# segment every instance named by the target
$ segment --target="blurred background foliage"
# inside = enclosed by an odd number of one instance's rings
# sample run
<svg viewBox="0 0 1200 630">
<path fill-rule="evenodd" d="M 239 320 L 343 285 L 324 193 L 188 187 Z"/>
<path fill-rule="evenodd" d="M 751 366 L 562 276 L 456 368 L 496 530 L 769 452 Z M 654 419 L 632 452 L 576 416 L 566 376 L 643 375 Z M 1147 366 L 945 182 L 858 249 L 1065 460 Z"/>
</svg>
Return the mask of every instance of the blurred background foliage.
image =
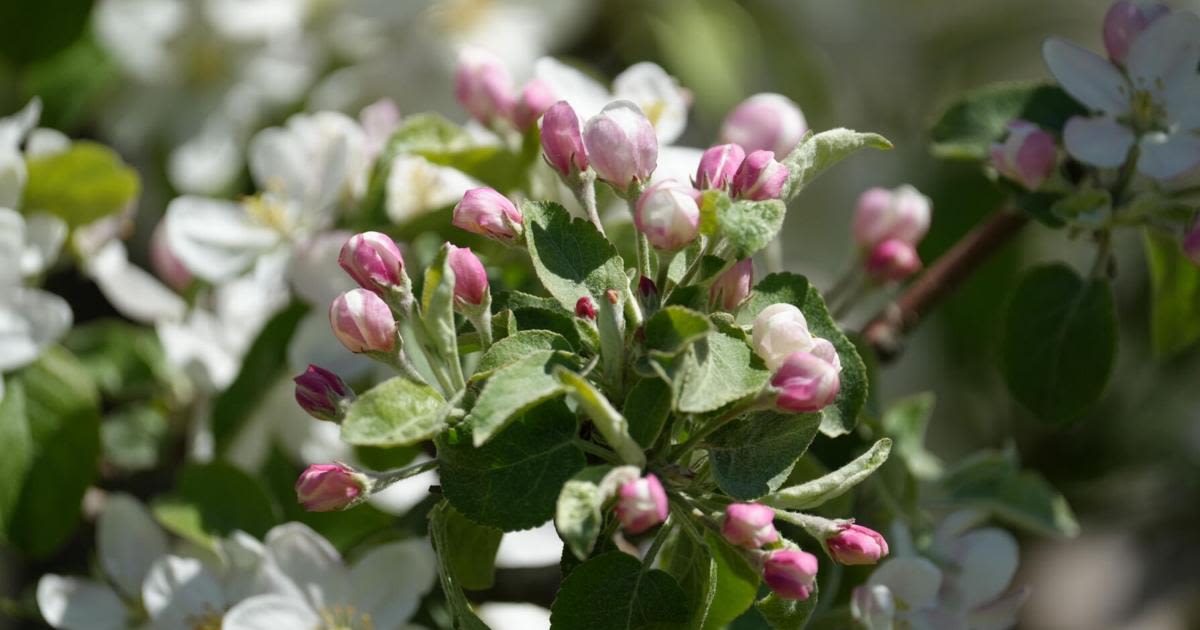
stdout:
<svg viewBox="0 0 1200 630">
<path fill-rule="evenodd" d="M 864 188 L 912 183 L 934 199 L 934 225 L 920 252 L 930 262 L 1003 201 L 1003 195 L 972 166 L 937 161 L 928 152 L 928 127 L 943 107 L 963 90 L 999 81 L 1047 78 L 1039 47 L 1046 35 L 1058 34 L 1098 49 L 1105 2 L 1078 0 L 608 0 L 594 3 L 580 29 L 552 53 L 611 77 L 637 60 L 656 60 L 693 92 L 695 99 L 683 145 L 707 146 L 728 109 L 750 93 L 780 91 L 800 103 L 813 129 L 841 126 L 880 132 L 896 144 L 895 151 L 863 153 L 818 181 L 790 212 L 785 230 L 785 264 L 824 286 L 853 256 L 848 234 L 854 200 Z M 1071 426 L 1043 426 L 1007 396 L 997 366 L 1001 316 L 1019 272 L 1039 261 L 1060 259 L 1082 268 L 1088 253 L 1065 233 L 1033 226 L 976 274 L 909 339 L 903 357 L 882 369 L 875 396 L 884 403 L 929 390 L 937 401 L 929 431 L 930 449 L 950 463 L 977 449 L 1014 447 L 1025 465 L 1041 472 L 1070 499 L 1084 530 L 1075 541 L 1029 539 L 1020 581 L 1035 587 L 1022 624 L 1031 628 L 1196 627 L 1200 620 L 1200 449 L 1200 352 L 1184 352 L 1165 359 L 1153 357 L 1148 330 L 1148 274 L 1136 233 L 1116 243 L 1118 278 L 1116 284 L 1121 333 L 1117 368 L 1104 400 Z M 13 112 L 34 94 L 45 100 L 43 123 L 77 137 L 102 139 L 98 117 L 121 88 L 121 71 L 98 44 L 90 29 L 91 0 L 10 0 L 0 3 L 0 112 Z M 144 263 L 145 241 L 172 194 L 163 172 L 161 146 L 124 158 L 140 170 L 144 184 L 133 256 Z M 449 101 L 447 75 L 426 85 L 383 85 L 407 115 L 433 106 L 456 119 L 465 118 Z M 98 292 L 78 278 L 53 278 L 47 288 L 70 296 L 80 323 L 113 313 Z M 161 422 L 148 407 L 129 422 L 129 430 L 160 431 Z M 488 0 L 451 0 L 436 3 L 446 10 L 467 10 Z M 881 304 L 868 304 L 849 316 L 854 325 L 865 321 Z M 1197 9 L 1196 1 L 1173 3 Z"/>
</svg>

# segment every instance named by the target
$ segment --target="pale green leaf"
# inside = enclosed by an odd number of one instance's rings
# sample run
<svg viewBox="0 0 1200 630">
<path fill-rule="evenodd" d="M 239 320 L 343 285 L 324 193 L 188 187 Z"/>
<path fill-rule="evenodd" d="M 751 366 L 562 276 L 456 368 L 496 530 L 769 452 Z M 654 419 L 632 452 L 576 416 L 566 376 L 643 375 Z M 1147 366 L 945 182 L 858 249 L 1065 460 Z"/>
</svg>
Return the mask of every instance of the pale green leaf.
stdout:
<svg viewBox="0 0 1200 630">
<path fill-rule="evenodd" d="M 892 444 L 891 438 L 882 438 L 863 454 L 835 471 L 811 481 L 777 491 L 765 497 L 762 502 L 775 507 L 791 510 L 801 510 L 814 508 L 845 493 L 868 477 L 887 460 Z"/>
<path fill-rule="evenodd" d="M 414 381 L 402 376 L 397 376 L 377 385 L 361 395 L 349 406 L 341 427 L 341 439 L 349 444 L 359 446 L 404 446 L 430 439 L 446 428 L 447 403 L 436 390 L 427 384 Z"/>
</svg>

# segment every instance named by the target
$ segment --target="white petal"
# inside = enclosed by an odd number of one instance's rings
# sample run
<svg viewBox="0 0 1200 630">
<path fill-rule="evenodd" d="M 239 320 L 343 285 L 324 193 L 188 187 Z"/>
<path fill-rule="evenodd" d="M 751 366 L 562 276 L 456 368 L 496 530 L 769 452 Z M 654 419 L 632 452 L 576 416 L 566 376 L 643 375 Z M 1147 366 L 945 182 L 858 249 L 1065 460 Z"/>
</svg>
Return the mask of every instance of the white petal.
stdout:
<svg viewBox="0 0 1200 630">
<path fill-rule="evenodd" d="M 257 257 L 276 245 L 279 237 L 275 232 L 254 223 L 241 205 L 227 201 L 185 196 L 174 199 L 168 206 L 165 221 L 168 247 L 193 274 L 211 282 L 220 282 L 231 278 L 247 270 Z"/>
<path fill-rule="evenodd" d="M 867 582 L 872 585 L 881 584 L 889 588 L 897 600 L 902 602 L 910 610 L 923 608 L 931 604 L 936 597 L 942 582 L 942 572 L 931 562 L 921 557 L 899 557 L 890 559 L 879 565 Z"/>
<path fill-rule="evenodd" d="M 478 617 L 493 630 L 548 630 L 550 626 L 550 611 L 534 604 L 520 603 L 489 602 L 479 606 L 476 610 Z"/>
<path fill-rule="evenodd" d="M 315 610 L 302 600 L 276 595 L 262 595 L 244 601 L 234 606 L 225 616 L 222 623 L 222 630 L 279 630 L 283 629 L 314 630 L 321 627 L 322 620 Z"/>
<path fill-rule="evenodd" d="M 170 181 L 178 191 L 189 194 L 219 195 L 227 190 L 241 172 L 242 164 L 241 146 L 244 141 L 244 134 L 240 133 L 231 121 L 216 115 L 208 119 L 197 134 L 187 139 L 172 150 L 168 158 L 167 169 Z"/>
<path fill-rule="evenodd" d="M 38 580 L 36 597 L 40 613 L 52 627 L 62 630 L 124 630 L 126 626 L 126 610 L 116 593 L 110 588 L 89 580 L 65 577 L 47 573 Z"/>
<path fill-rule="evenodd" d="M 495 563 L 498 568 L 517 568 L 542 567 L 556 565 L 561 561 L 563 545 L 552 522 L 548 522 L 534 529 L 507 533 L 502 537 Z"/>
<path fill-rule="evenodd" d="M 336 423 L 316 421 L 299 407 L 294 397 L 295 387 L 289 378 L 279 380 L 271 387 L 261 405 L 253 414 L 250 424 L 261 423 L 272 427 L 272 437 L 294 460 L 303 464 L 326 463 L 335 460 L 344 461 L 353 459 L 354 450 L 340 439 L 340 427 Z"/>
<path fill-rule="evenodd" d="M 303 594 L 297 585 L 284 575 L 278 565 L 268 559 L 265 546 L 255 538 L 241 531 L 234 531 L 228 538 L 220 542 L 220 550 L 226 564 L 226 569 L 222 579 L 227 602 L 236 602 L 256 596 L 267 594 L 283 595 L 298 600 L 303 599 Z"/>
<path fill-rule="evenodd" d="M 11 208 L 18 207 L 22 197 L 27 177 L 27 171 L 24 158 L 16 148 L 7 148 L 0 145 L 0 207 Z"/>
<path fill-rule="evenodd" d="M 136 598 L 141 594 L 142 585 L 154 562 L 167 553 L 167 537 L 140 501 L 126 494 L 115 493 L 109 495 L 107 504 L 97 520 L 96 538 L 100 563 L 105 573 L 118 588 L 128 596 Z"/>
<path fill-rule="evenodd" d="M 67 135 L 57 130 L 45 128 L 37 128 L 31 131 L 26 142 L 25 154 L 30 158 L 45 157 L 64 152 L 70 147 L 71 141 Z"/>
<path fill-rule="evenodd" d="M 549 85 L 557 98 L 568 102 L 576 112 L 578 119 L 582 122 L 597 114 L 609 102 L 614 99 L 611 93 L 602 85 L 591 77 L 575 68 L 549 57 L 545 57 L 535 61 L 535 76 Z"/>
<path fill-rule="evenodd" d="M 1106 114 L 1119 115 L 1129 111 L 1131 95 L 1128 83 L 1119 70 L 1104 58 L 1073 43 L 1053 37 L 1046 40 L 1043 46 L 1043 56 L 1050 71 L 1068 93 L 1085 106 Z"/>
<path fill-rule="evenodd" d="M 347 572 L 336 549 L 326 540 L 306 525 L 293 522 L 274 527 L 266 536 L 266 545 L 272 559 L 292 581 L 300 587 L 314 608 L 321 608 L 329 604 L 346 601 L 348 584 Z"/>
<path fill-rule="evenodd" d="M 36 125 L 40 118 L 42 110 L 42 101 L 35 96 L 19 111 L 9 116 L 0 118 L 0 148 L 15 148 Z"/>
<path fill-rule="evenodd" d="M 418 156 L 402 156 L 393 160 L 386 184 L 386 209 L 388 216 L 393 222 L 402 223 L 431 211 L 457 203 L 466 191 L 479 185 L 473 179 L 455 169 L 436 165 Z"/>
<path fill-rule="evenodd" d="M 678 81 L 659 66 L 651 62 L 641 62 L 631 66 L 616 77 L 613 83 L 614 98 L 627 99 L 638 104 L 654 126 L 661 145 L 670 144 L 680 136 L 686 127 L 689 104 L 688 93 L 679 86 Z"/>
<path fill-rule="evenodd" d="M 221 612 L 224 608 L 224 592 L 216 579 L 200 560 L 169 555 L 161 558 L 153 564 L 142 588 L 143 603 L 149 615 L 159 627 L 184 627 L 184 623 L 188 618 Z"/>
<path fill-rule="evenodd" d="M 319 234 L 299 246 L 295 256 L 291 259 L 288 274 L 291 284 L 299 295 L 310 304 L 324 310 L 340 293 L 356 288 L 356 283 L 338 266 L 338 257 L 342 247 L 352 235 L 349 231 L 338 230 Z"/>
<path fill-rule="evenodd" d="M 373 548 L 354 564 L 350 572 L 350 582 L 355 606 L 360 611 L 370 614 L 375 628 L 391 628 L 398 627 L 415 613 L 421 600 L 432 588 L 437 576 L 436 557 L 428 541 L 422 538 L 386 544 Z"/>
<path fill-rule="evenodd" d="M 436 470 L 431 470 L 397 482 L 380 492 L 373 493 L 368 501 L 372 506 L 386 513 L 398 516 L 404 515 L 415 506 L 429 496 L 429 488 L 440 483 Z M 416 465 L 430 459 L 423 454 L 419 454 L 411 463 Z"/>
<path fill-rule="evenodd" d="M 1127 157 L 1134 140 L 1133 132 L 1110 117 L 1101 117 L 1086 118 L 1077 116 L 1069 119 L 1064 129 L 1064 144 L 1068 152 L 1077 159 L 1088 164 L 1104 168 L 1114 168 L 1121 165 Z"/>
<path fill-rule="evenodd" d="M 70 306 L 59 296 L 41 290 L 15 287 L 3 288 L 7 295 L 0 296 L 0 372 L 10 371 L 28 364 L 37 358 L 45 348 L 54 343 L 70 328 L 73 318 Z"/>
<path fill-rule="evenodd" d="M 204 3 L 205 13 L 209 21 L 220 34 L 232 40 L 247 41 L 266 40 L 290 35 L 298 31 L 305 16 L 305 3 L 292 0 L 209 0 Z"/>
<path fill-rule="evenodd" d="M 1183 174 L 1200 164 L 1200 135 L 1184 132 L 1179 132 L 1171 134 L 1152 133 L 1144 135 L 1139 142 L 1140 151 L 1137 167 L 1139 172 L 1150 177 L 1161 180 L 1169 179 Z"/>
<path fill-rule="evenodd" d="M 1028 598 L 1032 589 L 1028 587 L 1022 587 L 998 599 L 970 612 L 968 622 L 971 630 L 1006 630 L 1015 626 L 1020 609 Z"/>
<path fill-rule="evenodd" d="M 1132 43 L 1126 61 L 1126 65 L 1137 89 L 1150 91 L 1155 94 L 1161 94 L 1165 88 L 1182 79 L 1195 75 L 1200 64 L 1200 16 L 1190 11 L 1173 11 L 1151 23 Z"/>
<path fill-rule="evenodd" d="M 224 388 L 235 378 L 240 364 L 241 353 L 231 346 L 221 322 L 209 312 L 197 310 L 192 312 L 184 322 L 161 321 L 156 324 L 156 331 L 169 363 L 185 371 L 200 383 L 216 388 Z"/>
<path fill-rule="evenodd" d="M 958 539 L 951 553 L 958 566 L 957 585 L 960 590 L 964 605 L 971 608 L 994 599 L 1007 589 L 1016 572 L 1019 556 L 1018 545 L 1012 535 L 998 528 L 985 528 L 969 532 Z"/>
<path fill-rule="evenodd" d="M 181 320 L 188 307 L 181 297 L 163 284 L 154 276 L 129 261 L 125 246 L 121 241 L 111 240 L 85 262 L 85 269 L 111 304 L 122 314 L 138 322 L 151 323 L 163 320 Z"/>
<path fill-rule="evenodd" d="M 1186 131 L 1193 131 L 1200 130 L 1200 74 L 1195 74 L 1174 80 L 1166 86 L 1165 103 L 1169 124 L 1173 125 L 1175 130 Z"/>
<path fill-rule="evenodd" d="M 37 274 L 47 269 L 57 258 L 67 235 L 68 229 L 66 223 L 55 216 L 38 212 L 26 218 L 24 251 L 21 261 L 21 273 L 26 276 Z"/>
<path fill-rule="evenodd" d="M 111 54 L 124 69 L 143 81 L 152 82 L 171 75 L 176 61 L 168 47 L 172 39 L 188 26 L 190 20 L 188 4 L 180 2 L 163 2 L 159 0 L 107 0 L 96 3 L 93 22 L 97 38 L 107 53 Z"/>
<path fill-rule="evenodd" d="M 652 182 L 657 182 L 672 179 L 679 182 L 689 182 L 694 177 L 704 150 L 683 146 L 660 146 L 656 168 L 652 176 Z"/>
<path fill-rule="evenodd" d="M 19 285 L 22 280 L 22 263 L 26 250 L 25 220 L 23 216 L 11 208 L 0 206 L 0 291 L 4 288 Z"/>
</svg>

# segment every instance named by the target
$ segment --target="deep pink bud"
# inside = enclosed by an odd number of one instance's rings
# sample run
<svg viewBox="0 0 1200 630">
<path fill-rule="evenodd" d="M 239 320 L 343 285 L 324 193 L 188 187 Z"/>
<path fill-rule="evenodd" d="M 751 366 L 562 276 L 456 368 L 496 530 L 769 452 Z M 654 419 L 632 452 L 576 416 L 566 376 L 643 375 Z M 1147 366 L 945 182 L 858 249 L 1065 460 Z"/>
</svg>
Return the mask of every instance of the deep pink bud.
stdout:
<svg viewBox="0 0 1200 630">
<path fill-rule="evenodd" d="M 992 166 L 1003 176 L 1018 182 L 1030 191 L 1036 190 L 1052 173 L 1056 164 L 1057 150 L 1053 136 L 1033 123 L 1018 119 L 1010 122 L 1007 127 L 1008 135 L 1002 143 L 993 143 L 990 152 Z"/>
<path fill-rule="evenodd" d="M 749 154 L 742 162 L 732 180 L 732 193 L 737 197 L 756 201 L 779 198 L 782 190 L 789 176 L 789 168 L 774 159 L 775 154 L 771 151 L 756 151 Z"/>
<path fill-rule="evenodd" d="M 161 220 L 152 233 L 149 246 L 149 256 L 152 269 L 160 279 L 177 292 L 182 293 L 189 287 L 193 279 L 191 272 L 174 254 L 170 249 L 166 235 L 166 222 Z"/>
<path fill-rule="evenodd" d="M 1123 65 L 1133 42 L 1153 21 L 1169 12 L 1169 8 L 1162 4 L 1144 6 L 1125 0 L 1120 0 L 1112 5 L 1106 13 L 1103 24 L 1103 39 L 1106 50 L 1111 60 Z"/>
<path fill-rule="evenodd" d="M 355 397 L 352 389 L 334 373 L 315 365 L 310 364 L 305 372 L 293 378 L 295 385 L 295 398 L 299 405 L 310 415 L 320 420 L 339 421 L 343 414 L 343 406 Z"/>
<path fill-rule="evenodd" d="M 369 352 L 390 353 L 394 349 L 396 341 L 396 323 L 389 307 L 378 295 L 366 289 L 359 288 L 343 293 L 334 300 L 329 311 L 330 322 L 335 335 L 344 346 L 352 352 L 359 353 Z"/>
<path fill-rule="evenodd" d="M 488 294 L 489 284 L 486 272 L 480 259 L 468 248 L 461 248 L 451 245 L 448 255 L 448 263 L 455 275 L 454 295 L 456 303 L 464 305 L 478 306 L 483 303 Z"/>
<path fill-rule="evenodd" d="M 877 531 L 855 524 L 850 524 L 832 537 L 826 540 L 827 546 L 833 558 L 844 565 L 860 565 L 875 564 L 882 558 L 888 555 L 889 551 L 886 540 Z"/>
<path fill-rule="evenodd" d="M 474 119 L 486 125 L 490 125 L 498 120 L 509 118 L 515 104 L 512 80 L 507 70 L 498 58 L 484 50 L 471 48 L 463 51 L 459 58 L 455 76 L 455 95 L 458 102 Z"/>
<path fill-rule="evenodd" d="M 790 600 L 803 600 L 808 598 L 813 590 L 818 569 L 818 560 L 814 555 L 800 550 L 783 549 L 770 552 L 764 562 L 763 575 L 764 581 L 780 598 Z"/>
<path fill-rule="evenodd" d="M 637 535 L 665 521 L 668 515 L 669 505 L 665 490 L 656 476 L 651 473 L 643 477 L 626 483 L 620 487 L 615 508 L 617 516 L 626 532 L 632 535 Z"/>
<path fill-rule="evenodd" d="M 879 244 L 872 249 L 865 263 L 866 271 L 870 277 L 878 282 L 899 281 L 907 278 L 919 271 L 922 265 L 918 254 L 914 246 L 900 239 L 889 239 Z"/>
<path fill-rule="evenodd" d="M 384 296 L 392 289 L 407 284 L 402 256 L 398 247 L 390 237 L 380 232 L 365 232 L 354 235 L 347 240 L 340 251 L 338 259 L 339 265 L 363 288 Z"/>
<path fill-rule="evenodd" d="M 1185 254 L 1193 264 L 1200 266 L 1200 222 L 1197 223 L 1185 236 L 1182 242 L 1182 249 Z"/>
<path fill-rule="evenodd" d="M 840 378 L 837 368 L 828 361 L 810 352 L 796 352 L 789 356 L 775 373 L 770 381 L 772 386 L 780 390 L 775 404 L 781 409 L 797 413 L 818 411 L 833 402 L 840 390 Z"/>
<path fill-rule="evenodd" d="M 576 302 L 575 309 L 575 315 L 583 319 L 594 321 L 597 316 L 597 312 L 596 305 L 590 296 L 583 296 Z"/>
<path fill-rule="evenodd" d="M 707 149 L 702 156 L 698 168 L 695 180 L 695 188 L 702 190 L 728 188 L 746 156 L 745 151 L 738 144 L 722 144 Z"/>
<path fill-rule="evenodd" d="M 775 514 L 773 509 L 765 505 L 754 503 L 734 503 L 726 507 L 725 516 L 722 528 L 722 534 L 729 543 L 751 550 L 761 548 L 763 545 L 778 542 L 779 535 L 773 524 Z"/>
<path fill-rule="evenodd" d="M 725 119 L 721 131 L 721 141 L 740 145 L 747 152 L 762 150 L 772 151 L 781 156 L 786 156 L 796 147 L 808 130 L 804 116 L 795 102 L 779 94 L 761 93 L 748 98 L 732 110 Z"/>
<path fill-rule="evenodd" d="M 452 221 L 453 225 L 466 231 L 486 236 L 502 242 L 512 242 L 520 235 L 523 223 L 523 216 L 513 203 L 506 197 L 492 188 L 482 187 L 467 191 L 460 202 L 454 208 Z"/>
<path fill-rule="evenodd" d="M 513 124 L 522 131 L 526 131 L 536 124 L 538 119 L 555 103 L 556 98 L 549 84 L 536 78 L 529 81 L 522 90 L 517 100 L 512 113 Z"/>
<path fill-rule="evenodd" d="M 853 232 L 856 243 L 865 251 L 888 239 L 898 239 L 915 246 L 923 238 L 929 227 L 931 211 L 931 201 L 911 186 L 905 185 L 892 190 L 872 187 L 860 195 L 856 206 Z"/>
<path fill-rule="evenodd" d="M 342 510 L 355 504 L 369 489 L 369 482 L 363 475 L 341 464 L 312 464 L 302 472 L 295 485 L 298 502 L 309 512 L 326 512 Z"/>
<path fill-rule="evenodd" d="M 366 150 L 368 158 L 373 160 L 381 153 L 394 131 L 399 127 L 401 116 L 397 105 L 389 98 L 382 98 L 360 110 L 359 121 L 363 129 L 366 141 Z"/>
<path fill-rule="evenodd" d="M 541 139 L 544 154 L 548 162 L 564 176 L 570 176 L 573 170 L 582 171 L 588 168 L 589 164 L 581 133 L 579 120 L 573 108 L 565 101 L 559 101 L 546 110 L 542 118 Z"/>
<path fill-rule="evenodd" d="M 648 242 L 659 251 L 675 252 L 693 242 L 699 234 L 700 211 L 690 189 L 679 184 L 673 180 L 664 180 L 646 189 L 635 203 L 634 220 L 636 228 L 647 237 Z"/>
<path fill-rule="evenodd" d="M 749 296 L 753 283 L 753 263 L 749 257 L 736 263 L 717 278 L 709 288 L 709 301 L 726 311 L 734 311 Z"/>
<path fill-rule="evenodd" d="M 608 104 L 601 112 L 587 121 L 582 135 L 588 158 L 599 177 L 620 191 L 628 190 L 636 181 L 648 182 L 657 164 L 658 142 L 654 127 L 635 103 L 625 100 L 619 100 Z"/>
</svg>

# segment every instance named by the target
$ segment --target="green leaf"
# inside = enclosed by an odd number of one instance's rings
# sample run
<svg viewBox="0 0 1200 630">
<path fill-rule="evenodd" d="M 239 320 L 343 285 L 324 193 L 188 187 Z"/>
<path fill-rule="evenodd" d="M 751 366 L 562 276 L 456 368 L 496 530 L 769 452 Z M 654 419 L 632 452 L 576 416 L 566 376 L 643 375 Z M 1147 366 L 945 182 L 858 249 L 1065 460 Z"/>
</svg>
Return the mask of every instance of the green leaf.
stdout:
<svg viewBox="0 0 1200 630">
<path fill-rule="evenodd" d="M 693 343 L 702 338 L 714 329 L 707 317 L 702 313 L 680 306 L 668 306 L 661 309 L 646 321 L 644 328 L 646 349 L 651 352 L 669 356 L 674 356 L 685 350 Z"/>
<path fill-rule="evenodd" d="M 574 352 L 571 344 L 560 334 L 547 330 L 521 330 L 494 343 L 482 357 L 469 381 L 474 382 L 488 378 L 498 369 L 508 366 L 532 354 L 542 351 L 553 351 Z"/>
<path fill-rule="evenodd" d="M 595 348 L 599 344 L 595 329 L 582 320 L 574 316 L 573 308 L 569 311 L 563 308 L 556 299 L 538 297 L 516 291 L 498 293 L 494 299 L 494 308 L 498 310 L 510 309 L 519 330 L 546 330 L 559 333 L 576 349 Z"/>
<path fill-rule="evenodd" d="M 733 402 L 755 395 L 764 387 L 769 378 L 769 374 L 745 342 L 720 333 L 712 333 L 696 344 L 684 355 L 677 407 L 683 413 L 703 413 L 713 411 Z"/>
<path fill-rule="evenodd" d="M 1066 423 L 1082 415 L 1101 395 L 1112 371 L 1116 352 L 1116 316 L 1111 289 L 1107 280 L 1100 278 L 1086 280 L 1064 264 L 1052 264 L 1030 270 L 1022 280 L 1009 304 L 1001 349 L 1003 371 L 1010 390 L 1016 399 L 1043 421 L 1050 423 Z"/>
<path fill-rule="evenodd" d="M 439 562 L 438 571 L 443 593 L 453 619 L 453 629 L 458 630 L 489 630 L 488 626 L 481 621 L 473 612 L 463 592 L 463 585 L 454 570 L 449 558 L 456 541 L 452 538 L 450 520 L 454 510 L 447 501 L 442 501 L 430 511 L 429 534 Z"/>
<path fill-rule="evenodd" d="M 624 272 L 624 263 L 610 242 L 588 221 L 572 217 L 561 205 L 550 202 L 527 202 L 521 205 L 525 220 L 526 241 L 536 274 L 547 291 L 569 312 L 573 312 L 579 297 L 590 296 L 598 305 L 606 290 L 626 288 L 628 281 Z"/>
<path fill-rule="evenodd" d="M 778 199 L 760 201 L 739 200 L 718 212 L 716 218 L 718 225 L 717 235 L 724 237 L 731 248 L 733 257 L 738 259 L 746 258 L 763 249 L 776 237 L 782 227 L 786 213 L 786 205 Z"/>
<path fill-rule="evenodd" d="M 571 354 L 552 351 L 538 351 L 496 371 L 486 383 L 465 421 L 472 429 L 475 446 L 482 445 L 503 430 L 509 423 L 526 410 L 543 402 L 562 395 L 566 390 L 554 373 L 554 366 L 562 366 L 568 369 L 577 369 Z"/>
<path fill-rule="evenodd" d="M 449 364 L 449 369 L 459 373 L 458 380 L 452 382 L 462 383 L 457 340 L 457 332 L 454 313 L 454 292 L 456 279 L 448 258 L 451 245 L 447 242 L 440 249 L 425 271 L 422 292 L 422 301 L 421 323 L 436 351 Z"/>
<path fill-rule="evenodd" d="M 1012 524 L 1043 535 L 1074 537 L 1079 534 L 1080 528 L 1065 498 L 1059 493 L 1041 476 L 1033 471 L 1022 471 L 1013 454 L 999 451 L 978 452 L 948 473 L 942 482 L 950 500 L 959 505 L 985 510 Z"/>
<path fill-rule="evenodd" d="M 26 476 L 34 458 L 34 447 L 25 406 L 25 397 L 23 388 L 19 380 L 15 379 L 5 385 L 6 390 L 0 400 L 0 443 L 5 447 L 5 457 L 0 458 L 0 541 L 8 541 L 10 537 L 9 531 L 18 514 L 22 490 Z"/>
<path fill-rule="evenodd" d="M 165 383 L 169 384 L 172 378 L 172 369 L 167 362 L 163 350 L 153 329 L 114 319 L 95 320 L 75 327 L 63 339 L 63 345 L 74 354 L 89 372 L 106 399 L 141 402 L 162 394 Z"/>
<path fill-rule="evenodd" d="M 100 426 L 104 457 L 107 463 L 128 471 L 142 471 L 154 469 L 159 464 L 159 452 L 169 432 L 168 420 L 162 411 L 152 406 L 143 404 L 135 404 L 107 415 Z"/>
<path fill-rule="evenodd" d="M 881 423 L 883 431 L 894 440 L 894 451 L 912 475 L 920 480 L 933 481 L 939 478 L 943 471 L 942 461 L 924 447 L 926 431 L 935 402 L 935 397 L 932 391 L 908 397 L 895 402 L 884 414 Z"/>
<path fill-rule="evenodd" d="M 868 451 L 835 471 L 811 481 L 774 492 L 763 499 L 764 503 L 775 507 L 792 510 L 803 510 L 817 507 L 843 494 L 867 478 L 887 460 L 893 441 L 888 438 L 881 438 Z"/>
<path fill-rule="evenodd" d="M 592 551 L 603 526 L 604 516 L 602 510 L 605 499 L 600 486 L 604 477 L 613 467 L 606 465 L 585 468 L 564 484 L 557 500 L 554 519 L 556 529 L 571 553 L 581 560 L 585 560 Z"/>
<path fill-rule="evenodd" d="M 226 537 L 238 529 L 260 539 L 279 521 L 268 493 L 258 480 L 232 465 L 220 462 L 202 464 L 187 464 L 178 477 L 176 496 L 161 498 L 152 505 L 152 511 L 162 525 L 176 534 L 198 543 L 208 545 L 214 537 Z"/>
<path fill-rule="evenodd" d="M 446 538 L 453 543 L 440 551 L 447 556 L 445 560 L 463 588 L 473 590 L 489 589 L 494 583 L 495 557 L 504 533 L 498 529 L 477 524 L 467 518 L 450 506 L 446 511 L 445 526 Z"/>
<path fill-rule="evenodd" d="M 1059 132 L 1071 116 L 1086 114 L 1085 110 L 1060 88 L 1054 85 L 1023 83 L 1008 83 L 988 86 L 969 92 L 945 111 L 931 130 L 933 155 L 941 158 L 954 159 L 987 160 L 991 144 L 1001 139 L 1009 122 L 1018 118 L 1030 121 L 1051 132 Z"/>
<path fill-rule="evenodd" d="M 1200 341 L 1200 269 L 1184 255 L 1177 239 L 1171 235 L 1158 230 L 1146 229 L 1144 233 L 1145 248 L 1152 289 L 1150 312 L 1151 337 L 1156 356 L 1167 357 L 1175 354 Z"/>
<path fill-rule="evenodd" d="M 710 531 L 705 531 L 701 541 L 693 529 L 684 527 L 663 552 L 663 568 L 675 578 L 688 596 L 688 605 L 691 615 L 688 627 L 718 630 L 725 627 L 754 604 L 760 579 L 759 574 L 749 563 L 741 552 Z"/>
<path fill-rule="evenodd" d="M 764 411 L 751 414 L 717 431 L 708 440 L 714 479 L 720 488 L 734 498 L 744 500 L 756 499 L 779 489 L 787 479 L 795 463 L 804 453 L 814 438 L 821 422 L 821 415 L 816 413 L 790 415 L 772 411 Z"/>
<path fill-rule="evenodd" d="M 673 392 L 668 384 L 659 378 L 650 377 L 637 381 L 629 391 L 623 409 L 623 415 L 628 419 L 630 435 L 644 448 L 650 448 L 659 437 L 672 409 Z"/>
<path fill-rule="evenodd" d="M 815 610 L 818 599 L 818 591 L 816 582 L 814 582 L 810 595 L 806 600 L 786 600 L 772 593 L 755 604 L 756 609 L 772 628 L 779 630 L 792 630 L 805 627 L 809 619 Z"/>
<path fill-rule="evenodd" d="M 555 367 L 555 375 L 563 385 L 571 399 L 591 418 L 593 425 L 609 445 L 619 456 L 623 462 L 640 468 L 645 466 L 646 460 L 642 447 L 630 436 L 628 422 L 623 415 L 614 408 L 605 395 L 583 377 L 563 367 Z"/>
<path fill-rule="evenodd" d="M 560 399 L 530 409 L 512 422 L 508 429 L 484 446 L 472 446 L 471 425 L 467 423 L 438 437 L 437 444 L 440 477 L 444 494 L 459 511 L 476 522 L 509 531 L 524 529 L 542 524 L 553 516 L 561 486 L 585 465 L 587 459 L 576 445 L 577 418 Z"/>
<path fill-rule="evenodd" d="M 779 303 L 787 303 L 801 309 L 808 297 L 810 285 L 806 277 L 801 275 L 787 272 L 769 274 L 754 286 L 751 294 L 739 312 L 739 321 L 750 323 L 763 310 L 769 306 Z"/>
<path fill-rule="evenodd" d="M 578 566 L 563 582 L 551 610 L 551 625 L 557 630 L 622 630 L 684 628 L 688 618 L 688 610 L 684 603 L 686 596 L 674 578 L 664 571 L 645 567 L 636 559 L 622 552 L 608 552 L 595 557 Z"/>
<path fill-rule="evenodd" d="M 341 426 L 341 437 L 344 442 L 358 446 L 404 446 L 430 439 L 445 429 L 447 407 L 446 402 L 440 394 L 428 384 L 416 382 L 400 375 L 375 386 L 358 397 L 349 407 Z"/>
<path fill-rule="evenodd" d="M 784 202 L 789 202 L 826 169 L 862 148 L 889 149 L 893 148 L 892 143 L 882 136 L 874 133 L 862 133 L 843 128 L 835 128 L 813 135 L 808 135 L 782 162 L 789 170 L 789 177 L 782 191 L 781 198 Z"/>
<path fill-rule="evenodd" d="M 26 213 L 41 211 L 57 216 L 73 228 L 89 224 L 99 219 L 126 210 L 136 198 L 140 190 L 140 181 L 136 172 L 122 161 L 115 151 L 98 143 L 82 141 L 73 143 L 66 151 L 28 160 L 28 176 L 21 208 Z"/>
</svg>

